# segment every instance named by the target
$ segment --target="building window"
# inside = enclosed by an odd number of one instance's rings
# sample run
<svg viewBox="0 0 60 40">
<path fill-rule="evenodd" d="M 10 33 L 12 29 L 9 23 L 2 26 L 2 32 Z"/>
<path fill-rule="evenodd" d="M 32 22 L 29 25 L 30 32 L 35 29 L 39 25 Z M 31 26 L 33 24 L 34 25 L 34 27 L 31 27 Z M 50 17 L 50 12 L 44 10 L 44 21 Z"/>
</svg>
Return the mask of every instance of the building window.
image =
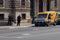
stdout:
<svg viewBox="0 0 60 40">
<path fill-rule="evenodd" d="M 21 0 L 21 5 L 24 6 L 25 6 L 25 0 Z"/>
<path fill-rule="evenodd" d="M 10 4 L 9 7 L 11 8 L 15 8 L 15 0 L 9 0 Z"/>
<path fill-rule="evenodd" d="M 0 7 L 3 7 L 3 0 L 0 0 Z"/>
<path fill-rule="evenodd" d="M 26 14 L 22 14 L 22 19 L 26 19 Z"/>
<path fill-rule="evenodd" d="M 0 14 L 0 20 L 3 20 L 4 18 L 4 14 Z"/>
<path fill-rule="evenodd" d="M 57 0 L 55 0 L 55 7 L 57 7 Z"/>
</svg>

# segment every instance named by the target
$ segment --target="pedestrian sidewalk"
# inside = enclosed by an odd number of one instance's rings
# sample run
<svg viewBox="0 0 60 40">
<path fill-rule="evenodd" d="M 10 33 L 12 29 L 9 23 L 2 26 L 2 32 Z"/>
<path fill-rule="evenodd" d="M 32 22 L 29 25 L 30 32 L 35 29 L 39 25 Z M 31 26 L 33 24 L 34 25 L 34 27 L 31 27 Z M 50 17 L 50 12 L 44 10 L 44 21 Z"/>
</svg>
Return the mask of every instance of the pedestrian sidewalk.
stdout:
<svg viewBox="0 0 60 40">
<path fill-rule="evenodd" d="M 33 24 L 25 22 L 23 22 L 25 23 L 21 22 L 20 26 L 17 26 L 17 24 L 13 24 L 12 27 L 21 27 L 21 28 L 25 27 L 29 27 L 33 26 Z"/>
<path fill-rule="evenodd" d="M 34 25 L 30 23 L 25 23 L 27 22 L 23 23 L 23 21 L 20 26 L 18 26 L 15 24 L 14 24 L 11 26 L 0 26 L 0 29 L 8 28 L 12 29 L 13 28 L 20 28 L 31 27 Z"/>
</svg>

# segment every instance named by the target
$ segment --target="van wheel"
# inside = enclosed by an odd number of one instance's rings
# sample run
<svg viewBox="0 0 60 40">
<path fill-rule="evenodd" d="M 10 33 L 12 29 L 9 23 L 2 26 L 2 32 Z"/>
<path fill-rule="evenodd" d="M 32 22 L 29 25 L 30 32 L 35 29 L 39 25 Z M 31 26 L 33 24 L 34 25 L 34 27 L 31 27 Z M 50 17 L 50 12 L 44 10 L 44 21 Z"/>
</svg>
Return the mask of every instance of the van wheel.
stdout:
<svg viewBox="0 0 60 40">
<path fill-rule="evenodd" d="M 50 26 L 48 24 L 45 26 Z"/>
</svg>

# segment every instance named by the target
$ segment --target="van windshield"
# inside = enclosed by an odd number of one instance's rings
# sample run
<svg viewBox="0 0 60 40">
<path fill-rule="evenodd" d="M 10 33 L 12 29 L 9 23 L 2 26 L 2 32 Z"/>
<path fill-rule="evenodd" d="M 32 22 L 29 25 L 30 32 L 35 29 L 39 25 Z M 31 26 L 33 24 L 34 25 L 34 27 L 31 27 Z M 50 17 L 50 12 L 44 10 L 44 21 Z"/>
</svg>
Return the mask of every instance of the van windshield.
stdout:
<svg viewBox="0 0 60 40">
<path fill-rule="evenodd" d="M 47 16 L 47 14 L 40 14 L 36 17 L 41 18 L 46 18 Z"/>
<path fill-rule="evenodd" d="M 58 14 L 59 19 L 60 18 L 60 14 Z"/>
</svg>

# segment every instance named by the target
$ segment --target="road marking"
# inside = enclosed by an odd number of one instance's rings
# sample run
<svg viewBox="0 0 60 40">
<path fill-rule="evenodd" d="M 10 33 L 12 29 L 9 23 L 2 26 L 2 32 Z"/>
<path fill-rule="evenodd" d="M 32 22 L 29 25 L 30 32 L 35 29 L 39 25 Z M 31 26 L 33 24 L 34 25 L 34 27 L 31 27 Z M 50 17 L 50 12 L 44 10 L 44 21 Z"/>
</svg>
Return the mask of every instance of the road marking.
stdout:
<svg viewBox="0 0 60 40">
<path fill-rule="evenodd" d="M 36 31 L 40 29 L 34 29 Z"/>
<path fill-rule="evenodd" d="M 21 34 L 24 35 L 32 35 L 28 33 L 23 33 L 25 34 Z"/>
<path fill-rule="evenodd" d="M 18 37 L 12 37 L 0 36 L 0 38 L 25 38 L 20 36 Z"/>
<path fill-rule="evenodd" d="M 0 38 L 2 37 L 4 36 L 0 36 Z"/>
<path fill-rule="evenodd" d="M 26 38 L 36 37 L 40 36 L 38 37 L 42 36 L 45 37 L 43 36 L 53 35 L 60 34 L 60 32 L 52 32 L 50 33 L 45 33 L 37 35 L 34 35 L 23 37 Z"/>
<path fill-rule="evenodd" d="M 17 36 L 19 37 L 16 36 L 12 37 L 0 36 L 0 38 L 28 38 L 32 37 L 36 37 L 40 36 L 38 37 L 43 36 L 51 35 L 60 34 L 60 32 L 53 32 L 51 33 L 45 33 L 37 35 L 25 36 Z M 25 33 L 25 35 L 26 35 L 26 34 Z M 30 35 L 30 34 L 29 33 L 29 35 Z"/>
<path fill-rule="evenodd" d="M 18 37 L 15 38 L 25 38 L 20 36 Z"/>
</svg>

